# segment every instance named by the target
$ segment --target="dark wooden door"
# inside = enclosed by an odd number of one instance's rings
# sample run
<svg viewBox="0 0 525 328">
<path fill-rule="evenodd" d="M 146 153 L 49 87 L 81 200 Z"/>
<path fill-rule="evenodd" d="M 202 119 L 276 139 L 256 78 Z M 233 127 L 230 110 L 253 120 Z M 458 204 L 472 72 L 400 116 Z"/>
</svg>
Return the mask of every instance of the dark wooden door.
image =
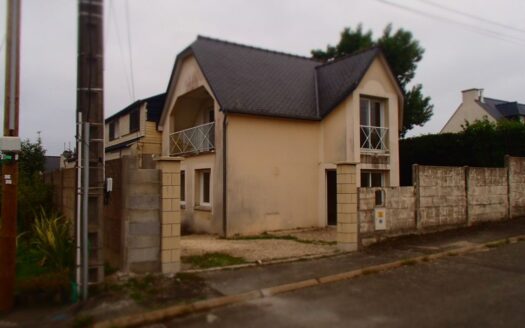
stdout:
<svg viewBox="0 0 525 328">
<path fill-rule="evenodd" d="M 337 225 L 337 187 L 336 170 L 326 170 L 326 180 L 327 186 L 326 184 L 327 198 L 327 221 L 328 225 Z"/>
</svg>

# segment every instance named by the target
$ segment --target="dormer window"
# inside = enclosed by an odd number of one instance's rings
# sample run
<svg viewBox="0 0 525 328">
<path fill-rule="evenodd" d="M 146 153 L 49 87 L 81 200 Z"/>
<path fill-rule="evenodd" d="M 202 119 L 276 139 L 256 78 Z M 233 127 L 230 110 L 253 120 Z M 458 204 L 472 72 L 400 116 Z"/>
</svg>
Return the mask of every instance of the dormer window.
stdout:
<svg viewBox="0 0 525 328">
<path fill-rule="evenodd" d="M 387 143 L 388 129 L 386 126 L 385 109 L 385 102 L 382 100 L 362 97 L 360 100 L 360 139 L 361 149 L 367 151 L 384 151 L 388 149 L 388 141 Z"/>
</svg>

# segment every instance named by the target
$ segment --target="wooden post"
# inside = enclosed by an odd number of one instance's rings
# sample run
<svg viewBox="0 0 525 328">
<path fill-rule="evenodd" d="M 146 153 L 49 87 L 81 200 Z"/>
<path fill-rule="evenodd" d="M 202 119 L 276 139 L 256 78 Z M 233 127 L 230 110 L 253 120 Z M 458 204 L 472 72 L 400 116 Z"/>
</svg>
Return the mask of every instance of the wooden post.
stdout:
<svg viewBox="0 0 525 328">
<path fill-rule="evenodd" d="M 89 192 L 87 199 L 88 205 L 82 208 L 89 208 L 88 222 L 89 242 L 89 270 L 90 282 L 101 282 L 104 274 L 103 265 L 103 198 L 104 176 L 104 120 L 103 97 L 103 0 L 78 0 L 78 45 L 77 68 L 77 128 L 80 113 L 82 123 L 88 123 L 90 127 L 89 134 L 89 140 L 77 140 L 85 145 L 89 144 L 89 181 L 82 181 L 83 184 L 88 184 Z M 77 162 L 78 167 L 83 165 Z"/>
<path fill-rule="evenodd" d="M 6 312 L 12 310 L 15 277 L 16 249 L 17 192 L 18 180 L 18 154 L 14 159 L 3 163 L 2 171 L 2 203 L 0 227 L 0 312 Z M 6 66 L 4 118 L 4 136 L 18 137 L 19 130 L 19 73 L 20 29 L 20 18 L 21 0 L 8 0 L 7 5 L 7 21 Z"/>
</svg>

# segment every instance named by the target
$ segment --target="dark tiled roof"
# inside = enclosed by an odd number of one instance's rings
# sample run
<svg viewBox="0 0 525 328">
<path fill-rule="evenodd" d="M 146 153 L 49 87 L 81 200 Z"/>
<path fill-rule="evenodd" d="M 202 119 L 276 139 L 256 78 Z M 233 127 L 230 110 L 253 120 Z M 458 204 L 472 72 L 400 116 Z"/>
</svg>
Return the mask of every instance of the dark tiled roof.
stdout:
<svg viewBox="0 0 525 328">
<path fill-rule="evenodd" d="M 516 117 L 517 116 L 525 116 L 525 105 L 517 102 L 512 102 L 491 98 L 484 97 L 483 102 L 478 102 L 492 117 L 496 119 Z"/>
<path fill-rule="evenodd" d="M 110 121 L 115 118 L 120 117 L 127 114 L 136 108 L 139 108 L 143 103 L 147 103 L 147 121 L 153 121 L 157 123 L 159 122 L 162 111 L 164 105 L 166 94 L 162 93 L 154 96 L 136 101 L 126 107 L 118 112 L 105 119 L 106 123 Z"/>
<path fill-rule="evenodd" d="M 380 51 L 379 48 L 371 48 L 364 51 L 337 59 L 334 61 L 317 67 L 319 102 L 319 113 L 322 118 L 326 115 L 336 106 L 347 97 L 348 97 L 357 86 L 368 69 L 373 60 Z"/>
<path fill-rule="evenodd" d="M 355 89 L 374 58 L 381 52 L 377 47 L 325 63 L 309 58 L 277 52 L 199 36 L 196 41 L 178 55 L 175 66 L 189 53 L 194 55 L 222 110 L 240 113 L 302 119 L 319 120 L 327 114 Z"/>
<path fill-rule="evenodd" d="M 166 97 L 166 93 L 163 93 L 158 95 L 142 100 L 147 103 L 147 116 L 146 120 L 148 121 L 155 122 L 158 124 L 161 116 Z"/>
</svg>

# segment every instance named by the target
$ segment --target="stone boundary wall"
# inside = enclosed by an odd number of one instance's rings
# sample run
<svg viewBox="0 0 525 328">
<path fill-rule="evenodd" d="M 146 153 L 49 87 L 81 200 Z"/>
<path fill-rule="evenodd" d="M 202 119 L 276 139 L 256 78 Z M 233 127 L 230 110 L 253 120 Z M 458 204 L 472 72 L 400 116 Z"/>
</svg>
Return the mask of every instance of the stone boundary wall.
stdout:
<svg viewBox="0 0 525 328">
<path fill-rule="evenodd" d="M 525 159 L 523 158 L 506 156 L 506 165 L 509 170 L 509 204 L 510 202 L 509 216 L 513 218 L 525 216 Z"/>
<path fill-rule="evenodd" d="M 498 221 L 525 216 L 525 158 L 513 157 L 506 157 L 506 167 L 502 168 L 444 167 L 414 165 L 413 170 L 414 186 L 408 187 L 364 188 L 358 188 L 358 208 L 360 244 L 368 244 L 386 237 L 414 233 L 422 233 L 456 227 L 466 226 L 489 221 Z M 376 230 L 375 226 L 374 213 L 374 208 L 384 208 L 386 215 L 386 230 Z M 384 204 L 376 205 L 376 190 L 382 190 L 384 194 Z"/>
<path fill-rule="evenodd" d="M 62 215 L 71 220 L 74 220 L 75 216 L 76 198 L 76 168 L 70 168 L 66 169 L 62 169 L 47 173 L 44 176 L 44 180 L 46 184 L 50 184 L 53 188 L 53 202 L 55 207 Z"/>
<path fill-rule="evenodd" d="M 387 230 L 399 233 L 406 231 L 408 232 L 416 229 L 415 212 L 415 188 L 411 186 L 407 187 L 370 188 L 359 188 L 359 211 L 360 233 L 365 234 L 375 233 L 374 222 L 375 196 L 377 190 L 383 190 L 385 194 L 385 204 L 387 221 L 386 219 Z"/>
<path fill-rule="evenodd" d="M 508 172 L 507 168 L 477 168 L 471 167 L 466 169 L 467 173 L 468 220 L 470 224 L 488 221 L 497 221 L 507 219 L 509 206 L 508 197 Z"/>
</svg>

